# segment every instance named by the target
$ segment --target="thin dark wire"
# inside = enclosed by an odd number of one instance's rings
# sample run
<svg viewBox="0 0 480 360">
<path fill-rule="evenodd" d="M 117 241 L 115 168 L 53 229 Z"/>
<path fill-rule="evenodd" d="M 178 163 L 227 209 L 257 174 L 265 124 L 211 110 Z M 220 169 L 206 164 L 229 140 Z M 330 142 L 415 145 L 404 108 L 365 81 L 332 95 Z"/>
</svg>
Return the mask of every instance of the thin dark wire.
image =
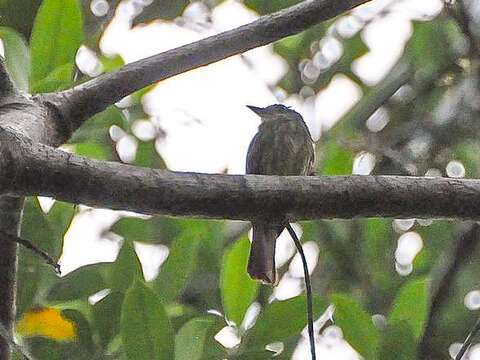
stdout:
<svg viewBox="0 0 480 360">
<path fill-rule="evenodd" d="M 295 232 L 289 223 L 286 227 L 296 246 L 301 258 L 304 272 L 306 289 L 307 303 L 307 319 L 308 331 L 312 360 L 316 360 L 315 341 L 314 335 L 313 312 L 313 302 L 312 291 L 309 272 L 307 263 L 303 249 L 301 244 Z"/>
<path fill-rule="evenodd" d="M 479 332 L 480 328 L 480 318 L 479 318 L 471 330 L 464 342 L 460 350 L 457 355 L 456 354 L 455 360 L 461 360 L 466 352 L 470 347 L 472 342 L 473 337 Z"/>
<path fill-rule="evenodd" d="M 4 239 L 13 242 L 15 242 L 21 245 L 30 250 L 45 260 L 45 262 L 53 267 L 56 272 L 60 275 L 61 273 L 60 265 L 47 253 L 37 247 L 32 243 L 28 240 L 19 237 L 5 232 L 0 232 L 0 236 Z"/>
</svg>

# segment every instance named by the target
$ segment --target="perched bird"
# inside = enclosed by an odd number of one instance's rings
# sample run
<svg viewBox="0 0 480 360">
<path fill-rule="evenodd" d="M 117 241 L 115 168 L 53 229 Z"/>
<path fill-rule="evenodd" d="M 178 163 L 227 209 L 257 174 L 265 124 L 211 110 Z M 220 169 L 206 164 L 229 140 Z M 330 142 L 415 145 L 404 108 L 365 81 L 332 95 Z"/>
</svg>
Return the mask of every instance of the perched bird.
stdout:
<svg viewBox="0 0 480 360">
<path fill-rule="evenodd" d="M 260 116 L 262 121 L 256 134 L 250 144 L 247 155 L 246 164 L 246 174 L 254 174 L 291 176 L 300 175 L 311 175 L 314 167 L 314 152 L 313 141 L 309 131 L 301 115 L 295 111 L 283 105 L 276 104 L 263 108 L 252 106 L 246 106 Z M 257 220 L 253 222 L 253 238 L 247 270 L 251 277 L 275 286 L 278 282 L 275 264 L 275 246 L 276 240 L 287 224 L 285 219 L 279 219 L 278 223 L 274 223 Z"/>
</svg>

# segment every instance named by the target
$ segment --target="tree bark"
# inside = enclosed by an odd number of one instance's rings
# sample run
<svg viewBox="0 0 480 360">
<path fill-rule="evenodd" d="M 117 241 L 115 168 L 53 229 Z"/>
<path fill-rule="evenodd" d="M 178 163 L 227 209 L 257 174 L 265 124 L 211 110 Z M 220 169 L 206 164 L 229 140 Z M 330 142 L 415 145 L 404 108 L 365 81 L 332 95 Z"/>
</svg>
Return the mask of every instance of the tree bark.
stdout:
<svg viewBox="0 0 480 360">
<path fill-rule="evenodd" d="M 0 238 L 0 310 L 0 322 L 10 334 L 13 339 L 13 326 L 15 318 L 16 273 L 17 259 L 16 254 L 17 244 L 8 240 Z M 18 236 L 20 231 L 20 223 L 23 204 L 23 198 L 8 196 L 0 196 L 0 230 Z M 5 360 L 10 359 L 10 349 L 8 341 L 0 336 L 0 359 Z"/>
<path fill-rule="evenodd" d="M 480 180 L 394 176 L 330 176 L 290 177 L 251 175 L 219 175 L 163 171 L 111 162 L 99 161 L 77 156 L 45 145 L 33 143 L 3 130 L 0 134 L 0 153 L 10 155 L 0 159 L 0 192 L 18 196 L 38 195 L 54 197 L 59 200 L 99 207 L 127 210 L 143 213 L 245 220 L 278 218 L 285 215 L 292 220 L 323 218 L 390 217 L 403 218 L 448 218 L 480 220 Z"/>
</svg>

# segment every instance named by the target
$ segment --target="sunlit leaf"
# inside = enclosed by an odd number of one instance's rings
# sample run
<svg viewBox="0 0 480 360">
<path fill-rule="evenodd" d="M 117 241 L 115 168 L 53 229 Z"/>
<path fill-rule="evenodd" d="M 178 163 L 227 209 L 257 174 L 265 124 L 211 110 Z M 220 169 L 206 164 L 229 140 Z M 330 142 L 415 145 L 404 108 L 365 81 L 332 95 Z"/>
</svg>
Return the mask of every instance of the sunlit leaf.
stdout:
<svg viewBox="0 0 480 360">
<path fill-rule="evenodd" d="M 173 357 L 174 341 L 171 326 L 161 302 L 154 292 L 142 283 L 138 281 L 127 291 L 122 308 L 121 325 L 121 334 L 123 343 L 123 347 L 127 359 L 138 360 L 149 360 L 153 359 L 162 360 L 171 360 Z"/>
<path fill-rule="evenodd" d="M 5 60 L 7 68 L 12 79 L 16 86 L 21 90 L 27 92 L 29 88 L 30 64 L 30 52 L 25 40 L 21 35 L 12 29 L 4 27 L 0 27 L 0 38 L 2 41 L 5 51 Z"/>
<path fill-rule="evenodd" d="M 79 143 L 75 145 L 75 154 L 95 159 L 100 160 L 109 160 L 111 157 L 111 152 L 112 154 L 111 148 L 104 144 L 91 142 L 86 142 L 84 143 Z"/>
<path fill-rule="evenodd" d="M 64 90 L 72 86 L 73 82 L 71 78 L 73 69 L 73 64 L 64 64 L 56 68 L 46 76 L 46 77 L 31 85 L 31 89 L 33 93 L 37 93 L 52 92 L 57 91 Z"/>
<path fill-rule="evenodd" d="M 32 32 L 31 41 L 32 68 L 31 81 L 33 88 L 37 88 L 35 85 L 61 67 L 66 67 L 70 66 L 70 71 L 62 71 L 62 80 L 66 82 L 70 81 L 76 52 L 82 42 L 83 30 L 81 8 L 77 0 L 44 0 L 37 14 Z"/>
<path fill-rule="evenodd" d="M 330 142 L 325 145 L 320 158 L 320 173 L 323 175 L 350 175 L 352 172 L 354 155 L 351 151 L 344 148 L 339 145 L 335 142 Z"/>
<path fill-rule="evenodd" d="M 341 294 L 336 294 L 331 297 L 335 307 L 334 320 L 335 324 L 341 327 L 345 340 L 366 359 L 374 359 L 378 348 L 379 340 L 379 334 L 372 321 L 371 316 L 363 308 L 360 303 L 355 300 L 352 296 Z"/>
<path fill-rule="evenodd" d="M 248 238 L 244 237 L 233 245 L 230 249 L 226 251 L 224 256 L 221 277 L 221 292 L 224 311 L 228 319 L 234 321 L 239 327 L 247 309 L 256 298 L 258 287 L 258 283 L 250 278 L 246 271 L 250 248 L 250 243 Z"/>
<path fill-rule="evenodd" d="M 388 319 L 388 323 L 393 325 L 402 321 L 404 321 L 410 326 L 413 331 L 414 338 L 417 339 L 422 335 L 428 315 L 429 298 L 428 291 L 428 281 L 424 278 L 409 280 L 400 290 L 394 302 L 394 304 Z"/>
<path fill-rule="evenodd" d="M 36 308 L 24 313 L 22 317 L 16 326 L 17 333 L 24 337 L 28 337 L 39 336 L 49 338 L 58 341 L 71 341 L 75 339 L 76 335 L 76 331 L 75 324 L 62 315 L 61 311 L 55 308 L 50 308 L 42 307 L 40 308 Z"/>
</svg>

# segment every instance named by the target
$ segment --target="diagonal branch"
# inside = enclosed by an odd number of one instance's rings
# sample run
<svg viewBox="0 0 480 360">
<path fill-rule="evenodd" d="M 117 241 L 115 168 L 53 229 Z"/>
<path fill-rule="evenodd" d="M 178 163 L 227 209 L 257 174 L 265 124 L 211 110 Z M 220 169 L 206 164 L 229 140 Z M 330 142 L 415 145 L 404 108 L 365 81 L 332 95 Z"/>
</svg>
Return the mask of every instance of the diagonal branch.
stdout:
<svg viewBox="0 0 480 360">
<path fill-rule="evenodd" d="M 279 218 L 285 213 L 290 220 L 322 218 L 353 218 L 357 217 L 436 218 L 480 219 L 480 180 L 391 176 L 330 176 L 289 177 L 250 175 L 218 175 L 162 171 L 111 162 L 99 161 L 76 156 L 47 146 L 20 139 L 4 131 L 0 137 L 0 147 L 5 146 L 4 154 L 14 148 L 0 163 L 0 192 L 21 196 L 28 195 L 51 196 L 63 201 L 107 208 L 128 210 L 149 214 L 157 214 L 250 220 L 256 218 Z"/>
<path fill-rule="evenodd" d="M 78 128 L 85 120 L 132 93 L 156 82 L 193 69 L 213 63 L 218 61 L 273 42 L 285 37 L 296 34 L 314 25 L 338 15 L 370 0 L 306 0 L 294 6 L 270 15 L 264 16 L 249 24 L 162 53 L 145 59 L 128 64 L 116 72 L 105 74 L 72 89 L 59 93 L 45 95 L 44 98 L 58 107 L 64 118 L 73 123 L 72 128 Z"/>
<path fill-rule="evenodd" d="M 429 314 L 423 337 L 420 343 L 419 350 L 419 358 L 424 359 L 428 358 L 428 354 L 432 353 L 433 346 L 441 310 L 452 294 L 452 289 L 458 274 L 464 265 L 470 261 L 472 255 L 476 253 L 476 248 L 478 247 L 480 238 L 480 225 L 477 223 L 472 223 L 456 242 L 454 250 L 448 252 L 448 259 L 440 258 L 439 265 L 443 266 L 438 270 L 438 274 L 434 274 L 434 280 L 432 288 L 432 294 Z"/>
</svg>

